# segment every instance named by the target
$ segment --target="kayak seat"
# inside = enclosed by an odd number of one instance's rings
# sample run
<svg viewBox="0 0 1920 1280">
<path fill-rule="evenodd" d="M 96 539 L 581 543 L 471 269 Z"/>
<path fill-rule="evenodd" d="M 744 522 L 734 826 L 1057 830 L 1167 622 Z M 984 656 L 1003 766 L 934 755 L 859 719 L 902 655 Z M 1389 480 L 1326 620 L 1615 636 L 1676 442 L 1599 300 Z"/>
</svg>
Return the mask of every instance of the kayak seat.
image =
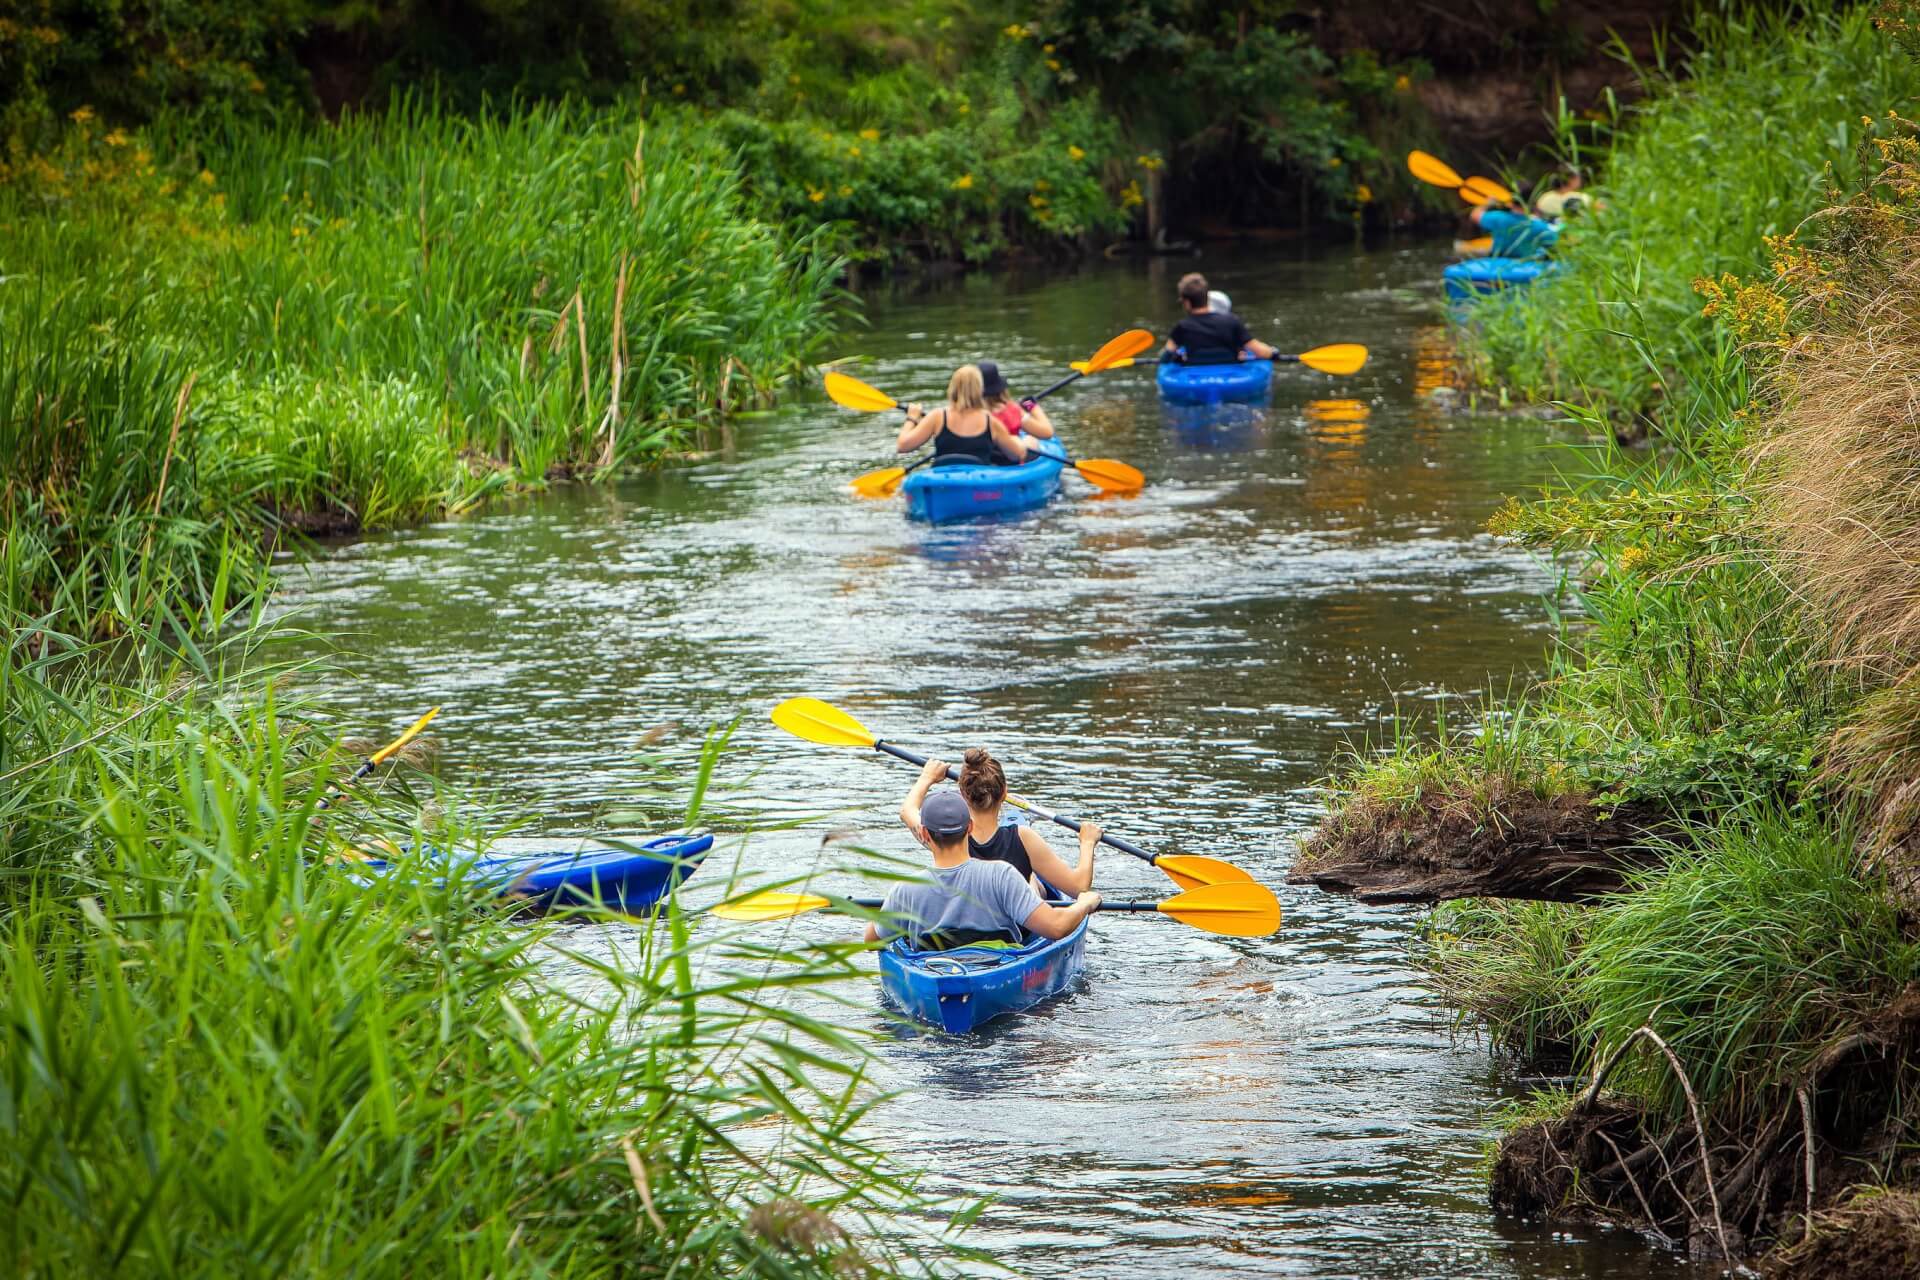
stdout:
<svg viewBox="0 0 1920 1280">
<path fill-rule="evenodd" d="M 1008 931 L 956 930 L 944 930 L 918 936 L 914 940 L 916 950 L 927 952 L 944 952 L 971 947 L 1001 949 L 1018 947 L 1025 944 L 1027 940 Z"/>
</svg>

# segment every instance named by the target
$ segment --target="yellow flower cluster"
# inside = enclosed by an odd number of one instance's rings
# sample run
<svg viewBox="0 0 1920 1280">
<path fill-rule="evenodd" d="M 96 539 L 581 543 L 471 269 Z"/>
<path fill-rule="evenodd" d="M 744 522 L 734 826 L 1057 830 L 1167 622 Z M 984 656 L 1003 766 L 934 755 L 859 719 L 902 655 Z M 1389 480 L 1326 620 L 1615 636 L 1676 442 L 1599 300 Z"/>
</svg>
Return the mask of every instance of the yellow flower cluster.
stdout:
<svg viewBox="0 0 1920 1280">
<path fill-rule="evenodd" d="M 1144 203 L 1144 198 L 1137 179 L 1129 182 L 1120 192 L 1120 201 L 1122 208 L 1130 208 L 1138 206 Z"/>
<path fill-rule="evenodd" d="M 962 191 L 969 190 L 974 186 L 974 179 L 972 173 L 965 173 L 954 179 L 950 184 L 951 189 Z"/>
<path fill-rule="evenodd" d="M 1031 30 L 1023 24 L 1016 22 L 1005 28 L 1003 34 L 1009 38 L 1017 41 L 1028 38 L 1033 34 Z"/>
<path fill-rule="evenodd" d="M 808 200 L 816 204 L 822 202 L 825 198 L 825 191 L 818 189 L 809 189 L 808 196 Z"/>
<path fill-rule="evenodd" d="M 1137 165 L 1151 173 L 1164 168 L 1166 162 L 1156 153 L 1140 154 L 1136 160 Z"/>
<path fill-rule="evenodd" d="M 1081 148 L 1076 145 L 1069 145 L 1066 152 L 1071 160 L 1077 162 L 1085 158 L 1086 152 Z"/>
<path fill-rule="evenodd" d="M 1702 312 L 1705 317 L 1724 317 L 1742 343 L 1764 343 L 1775 346 L 1784 346 L 1789 338 L 1791 316 L 1788 301 L 1768 285 L 1741 281 L 1730 273 L 1724 273 L 1718 281 L 1702 277 L 1693 282 L 1694 291 L 1707 300 Z"/>
<path fill-rule="evenodd" d="M 1399 74 L 1394 81 L 1394 88 L 1396 92 L 1403 93 L 1411 92 L 1412 84 L 1410 77 L 1405 74 Z"/>
<path fill-rule="evenodd" d="M 881 136 L 880 131 L 876 128 L 867 128 L 860 131 L 860 137 L 870 142 L 878 142 Z"/>
<path fill-rule="evenodd" d="M 1366 183 L 1356 185 L 1354 192 L 1355 201 L 1360 204 L 1370 203 L 1373 199 L 1373 193 Z"/>
</svg>

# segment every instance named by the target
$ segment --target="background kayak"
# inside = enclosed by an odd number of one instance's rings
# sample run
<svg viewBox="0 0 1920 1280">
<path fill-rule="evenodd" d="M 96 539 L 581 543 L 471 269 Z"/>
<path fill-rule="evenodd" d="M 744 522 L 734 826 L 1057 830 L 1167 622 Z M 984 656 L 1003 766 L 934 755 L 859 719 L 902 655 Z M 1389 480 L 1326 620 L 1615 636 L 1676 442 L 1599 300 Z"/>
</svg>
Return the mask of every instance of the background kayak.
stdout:
<svg viewBox="0 0 1920 1280">
<path fill-rule="evenodd" d="M 669 835 L 622 847 L 600 844 L 558 848 L 549 839 L 532 848 L 532 842 L 502 841 L 483 854 L 473 850 L 424 850 L 420 859 L 371 860 L 354 868 L 367 880 L 385 879 L 407 866 L 427 868 L 437 884 L 452 879 L 493 886 L 500 894 L 525 898 L 552 907 L 597 902 L 629 913 L 652 906 L 694 870 L 713 845 L 713 835 Z"/>
<path fill-rule="evenodd" d="M 879 964 L 882 988 L 890 1003 L 916 1021 L 952 1034 L 965 1034 L 997 1018 L 1022 1011 L 1067 989 L 1084 972 L 1087 920 L 1083 920 L 1068 936 L 1058 940 L 1040 939 L 1017 948 L 962 947 L 944 951 L 915 951 L 898 939 L 881 950 Z"/>
<path fill-rule="evenodd" d="M 1248 400 L 1263 399 L 1269 391 L 1272 377 L 1272 362 L 1267 360 L 1251 360 L 1230 364 L 1190 366 L 1164 362 L 1157 367 L 1156 381 L 1163 398 L 1175 403 L 1206 404 L 1229 400 Z"/>
<path fill-rule="evenodd" d="M 1527 286 L 1562 269 L 1562 264 L 1548 260 L 1488 257 L 1451 264 L 1442 271 L 1447 300 L 1457 302 L 1491 294 L 1507 288 Z"/>
<path fill-rule="evenodd" d="M 1027 462 L 1013 467 L 975 464 L 931 465 L 910 474 L 901 484 L 910 517 L 936 523 L 1027 510 L 1044 504 L 1060 488 L 1060 479 L 1067 455 L 1058 441 L 1027 438 L 1029 449 L 1039 451 Z"/>
</svg>

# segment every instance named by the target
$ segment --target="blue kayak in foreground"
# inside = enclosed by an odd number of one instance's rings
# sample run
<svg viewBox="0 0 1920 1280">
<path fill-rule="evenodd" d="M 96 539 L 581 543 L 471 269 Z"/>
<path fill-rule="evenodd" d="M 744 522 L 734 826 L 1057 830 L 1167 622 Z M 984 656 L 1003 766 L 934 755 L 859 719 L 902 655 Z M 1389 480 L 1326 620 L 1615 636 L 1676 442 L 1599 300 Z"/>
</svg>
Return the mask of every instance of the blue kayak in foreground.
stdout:
<svg viewBox="0 0 1920 1280">
<path fill-rule="evenodd" d="M 1447 299 L 1451 302 L 1467 301 L 1513 288 L 1523 288 L 1560 271 L 1563 264 L 1543 259 L 1520 259 L 1500 257 L 1487 257 L 1451 264 L 1443 270 L 1443 278 Z"/>
<path fill-rule="evenodd" d="M 1263 399 L 1270 390 L 1273 366 L 1271 360 L 1248 360 L 1239 362 L 1207 365 L 1186 365 L 1170 362 L 1160 363 L 1157 368 L 1156 381 L 1162 397 L 1175 404 L 1209 404 L 1227 401 Z"/>
<path fill-rule="evenodd" d="M 566 849 L 546 840 L 537 848 L 513 848 L 507 841 L 486 851 L 426 849 L 418 860 L 372 860 L 353 866 L 358 876 L 370 881 L 390 878 L 398 869 L 415 867 L 431 875 L 435 885 L 451 881 L 490 886 L 501 896 L 532 901 L 551 908 L 597 903 L 632 914 L 650 908 L 693 871 L 712 847 L 713 835 L 667 835 L 626 847 L 586 844 Z"/>
<path fill-rule="evenodd" d="M 882 989 L 890 1004 L 917 1022 L 953 1034 L 966 1034 L 997 1018 L 1020 1012 L 1069 988 L 1084 972 L 1087 923 L 1086 919 L 1061 940 L 1037 939 L 1021 947 L 964 946 L 942 951 L 914 951 L 904 939 L 897 939 L 880 950 L 879 966 Z"/>
<path fill-rule="evenodd" d="M 1058 492 L 1067 455 L 1058 440 L 1026 437 L 1030 460 L 1017 465 L 987 465 L 970 460 L 936 461 L 909 474 L 900 486 L 907 498 L 909 517 L 935 523 L 1023 511 L 1041 506 Z"/>
</svg>

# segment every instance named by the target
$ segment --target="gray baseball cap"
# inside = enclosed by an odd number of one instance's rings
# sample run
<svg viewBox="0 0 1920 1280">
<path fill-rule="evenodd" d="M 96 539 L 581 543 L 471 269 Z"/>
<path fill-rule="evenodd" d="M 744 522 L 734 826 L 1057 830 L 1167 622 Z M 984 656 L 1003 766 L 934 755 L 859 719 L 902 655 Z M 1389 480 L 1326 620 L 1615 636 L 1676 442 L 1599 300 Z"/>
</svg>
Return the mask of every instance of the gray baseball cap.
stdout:
<svg viewBox="0 0 1920 1280">
<path fill-rule="evenodd" d="M 964 800 L 957 791 L 944 790 L 928 797 L 921 809 L 921 823 L 930 836 L 942 841 L 950 841 L 970 830 L 971 814 Z"/>
</svg>

